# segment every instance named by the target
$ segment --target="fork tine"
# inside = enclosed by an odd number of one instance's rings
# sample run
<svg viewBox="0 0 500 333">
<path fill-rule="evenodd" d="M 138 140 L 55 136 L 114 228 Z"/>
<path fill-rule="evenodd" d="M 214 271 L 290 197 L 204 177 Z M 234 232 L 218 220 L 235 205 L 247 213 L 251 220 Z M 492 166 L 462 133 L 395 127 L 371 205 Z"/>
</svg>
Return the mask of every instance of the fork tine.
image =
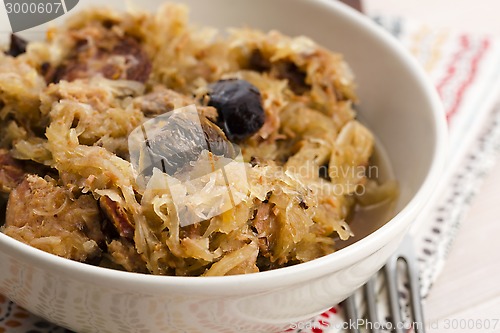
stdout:
<svg viewBox="0 0 500 333">
<path fill-rule="evenodd" d="M 397 275 L 397 264 L 399 255 L 394 255 L 389 259 L 384 268 L 389 297 L 391 313 L 394 331 L 394 332 L 399 333 L 403 333 L 402 327 L 397 326 L 402 323 L 402 319 L 401 308 L 399 302 L 399 298 L 397 284 L 398 280 Z"/>
<path fill-rule="evenodd" d="M 375 289 L 376 279 L 377 275 L 376 275 L 370 279 L 365 286 L 365 295 L 367 306 L 367 310 L 368 320 L 372 323 L 378 323 L 377 305 L 376 296 L 377 298 L 376 287 Z M 372 328 L 372 333 L 379 333 L 379 331 L 374 324 Z"/>
<path fill-rule="evenodd" d="M 413 317 L 414 325 L 414 329 L 415 333 L 425 333 L 424 321 L 423 314 L 422 304 L 420 292 L 420 285 L 418 275 L 418 270 L 416 257 L 413 251 L 413 246 L 411 237 L 406 237 L 404 241 L 404 245 L 400 247 L 401 252 L 400 257 L 405 260 L 407 266 L 407 270 L 408 278 L 410 286 L 411 304 L 411 309 Z"/>
<path fill-rule="evenodd" d="M 384 272 L 392 319 L 392 332 L 399 333 L 404 333 L 403 310 L 400 305 L 400 298 L 398 288 L 399 277 L 398 266 L 398 262 L 401 258 L 406 266 L 406 272 L 408 279 L 410 290 L 410 299 L 414 333 L 425 333 L 425 329 L 420 291 L 417 262 L 413 249 L 413 245 L 411 236 L 407 235 L 395 254 L 391 256 L 382 270 Z M 376 287 L 377 275 L 375 275 L 365 285 L 363 290 L 367 308 L 367 315 L 370 323 L 378 323 L 377 298 Z M 343 302 L 347 317 L 351 320 L 355 321 L 359 319 L 355 298 L 355 293 Z M 352 325 L 349 330 L 353 333 L 359 333 L 361 332 L 357 325 Z M 374 333 L 380 333 L 377 325 L 372 325 L 370 330 Z"/>
<path fill-rule="evenodd" d="M 414 273 L 410 278 L 411 282 L 411 286 L 412 293 L 411 291 L 412 299 L 412 309 L 414 318 L 414 322 L 417 324 L 414 327 L 415 333 L 425 333 L 424 317 L 423 314 L 422 303 L 420 293 L 420 285 L 418 279 Z"/>
<path fill-rule="evenodd" d="M 355 293 L 348 298 L 344 301 L 345 309 L 347 316 L 348 320 L 355 321 L 357 321 L 358 317 L 358 312 L 356 306 L 355 297 Z M 355 325 L 350 325 L 350 322 L 349 324 L 350 332 L 353 333 L 361 333 L 359 328 Z"/>
</svg>

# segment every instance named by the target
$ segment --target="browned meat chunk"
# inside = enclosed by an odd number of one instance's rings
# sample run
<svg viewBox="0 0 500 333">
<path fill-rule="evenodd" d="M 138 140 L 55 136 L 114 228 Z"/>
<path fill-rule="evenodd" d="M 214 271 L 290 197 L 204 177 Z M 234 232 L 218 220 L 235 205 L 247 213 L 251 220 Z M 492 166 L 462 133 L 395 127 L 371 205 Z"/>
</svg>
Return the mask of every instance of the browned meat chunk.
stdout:
<svg viewBox="0 0 500 333">
<path fill-rule="evenodd" d="M 101 231 L 101 219 L 99 209 L 96 201 L 91 195 L 83 195 L 78 198 L 73 197 L 70 191 L 62 187 L 57 186 L 54 181 L 48 181 L 35 175 L 28 175 L 24 181 L 11 192 L 7 206 L 6 221 L 4 233 L 27 244 L 47 252 L 63 257 L 83 262 L 93 262 L 99 259 L 102 252 L 98 244 L 104 244 L 104 237 Z"/>
<path fill-rule="evenodd" d="M 134 104 L 139 108 L 140 108 L 146 117 L 154 117 L 160 115 L 178 108 L 187 106 L 195 103 L 193 99 L 188 97 L 173 90 L 168 89 L 162 86 L 156 86 L 152 92 L 148 94 L 135 99 Z"/>
<path fill-rule="evenodd" d="M 75 49 L 71 52 L 65 61 L 56 68 L 48 69 L 45 68 L 47 81 L 56 83 L 62 80 L 73 81 L 77 79 L 81 79 L 90 78 L 100 73 L 105 77 L 112 80 L 123 79 L 143 82 L 147 81 L 152 69 L 151 61 L 138 40 L 130 36 L 119 36 L 115 33 L 109 30 L 103 28 L 98 31 L 90 43 L 88 37 L 83 33 L 75 35 L 76 41 Z"/>
<path fill-rule="evenodd" d="M 120 236 L 129 239 L 133 239 L 135 229 L 132 220 L 125 210 L 116 202 L 112 200 L 106 196 L 100 197 L 99 203 L 102 210 L 108 219 L 110 221 L 111 221 Z"/>
<path fill-rule="evenodd" d="M 350 6 L 355 9 L 361 12 L 363 12 L 363 6 L 361 0 L 342 0 L 340 1 L 349 6 Z"/>
<path fill-rule="evenodd" d="M 116 264 L 120 265 L 126 270 L 132 272 L 145 273 L 149 273 L 145 263 L 137 252 L 134 245 L 130 242 L 125 239 L 121 238 L 116 240 L 111 241 L 108 245 L 108 252 L 111 257 L 110 259 Z"/>
<path fill-rule="evenodd" d="M 11 34 L 9 50 L 5 53 L 8 55 L 13 56 L 11 57 L 16 57 L 26 52 L 26 50 L 28 42 L 22 38 L 14 34 Z"/>
<path fill-rule="evenodd" d="M 279 79 L 288 80 L 288 86 L 296 95 L 302 95 L 311 89 L 311 86 L 306 82 L 307 74 L 293 62 L 288 60 L 282 60 L 275 62 L 273 62 L 269 59 L 265 57 L 259 49 L 254 49 L 250 54 L 248 61 L 248 68 L 261 73 L 264 72 L 269 72 L 274 77 Z"/>
<path fill-rule="evenodd" d="M 273 211 L 273 205 L 268 203 L 263 202 L 258 206 L 257 211 L 253 220 L 252 225 L 257 234 L 259 245 L 261 255 L 265 257 L 270 258 L 271 254 L 271 249 L 276 241 L 277 236 L 278 232 L 278 227 L 276 219 L 276 216 Z"/>
<path fill-rule="evenodd" d="M 25 175 L 24 171 L 20 163 L 12 158 L 11 154 L 6 150 L 0 148 L 0 192 L 5 193 L 10 193 L 23 179 Z"/>
<path fill-rule="evenodd" d="M 297 95 L 301 95 L 310 90 L 311 86 L 306 83 L 307 74 L 303 71 L 295 64 L 289 61 L 282 61 L 276 63 L 273 69 L 276 77 L 280 79 L 284 79 L 288 80 L 288 84 L 291 90 Z"/>
<path fill-rule="evenodd" d="M 151 93 L 145 95 L 137 98 L 134 101 L 134 106 L 140 109 L 146 117 L 151 118 L 164 114 L 178 108 L 184 107 L 196 103 L 195 99 L 179 93 L 173 90 L 165 88 L 164 86 L 156 86 Z M 218 114 L 215 108 L 208 106 L 197 106 L 198 111 L 213 122 L 216 122 L 218 118 Z"/>
<path fill-rule="evenodd" d="M 267 59 L 263 56 L 262 52 L 258 49 L 254 49 L 251 53 L 249 59 L 249 68 L 256 71 L 260 72 L 264 72 L 272 70 L 271 69 L 272 63 Z"/>
</svg>

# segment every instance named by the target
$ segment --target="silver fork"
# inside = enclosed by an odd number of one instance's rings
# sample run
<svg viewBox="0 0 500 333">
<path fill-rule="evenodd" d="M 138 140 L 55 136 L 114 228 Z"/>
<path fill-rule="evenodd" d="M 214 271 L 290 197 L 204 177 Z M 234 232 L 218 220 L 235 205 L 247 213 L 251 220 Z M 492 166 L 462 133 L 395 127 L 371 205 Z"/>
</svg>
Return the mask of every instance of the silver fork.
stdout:
<svg viewBox="0 0 500 333">
<path fill-rule="evenodd" d="M 384 274 L 387 290 L 389 300 L 392 326 L 393 331 L 397 333 L 401 333 L 405 332 L 399 323 L 403 323 L 403 316 L 398 289 L 398 283 L 401 276 L 398 267 L 398 262 L 404 262 L 409 288 L 412 327 L 415 333 L 425 333 L 425 329 L 419 283 L 417 261 L 413 249 L 413 244 L 411 236 L 407 235 L 398 249 L 390 258 L 380 273 Z M 379 333 L 378 325 L 373 325 L 373 323 L 380 323 L 378 316 L 378 303 L 375 285 L 378 273 L 361 288 L 364 297 L 367 310 L 366 313 L 368 322 L 372 323 L 367 331 L 375 333 Z M 360 318 L 356 301 L 355 293 L 343 302 L 346 315 L 350 323 L 357 323 Z M 349 326 L 351 333 L 361 333 L 360 328 L 355 324 Z"/>
</svg>

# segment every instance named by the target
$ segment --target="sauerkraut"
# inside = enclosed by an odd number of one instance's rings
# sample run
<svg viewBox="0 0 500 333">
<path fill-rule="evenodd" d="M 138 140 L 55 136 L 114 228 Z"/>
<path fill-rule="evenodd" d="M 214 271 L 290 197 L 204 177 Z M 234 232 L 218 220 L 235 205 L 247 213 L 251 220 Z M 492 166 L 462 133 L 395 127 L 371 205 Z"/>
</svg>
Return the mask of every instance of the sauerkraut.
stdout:
<svg viewBox="0 0 500 333">
<path fill-rule="evenodd" d="M 351 238 L 348 220 L 357 205 L 370 205 L 395 199 L 398 187 L 391 181 L 382 184 L 367 173 L 374 150 L 374 135 L 357 119 L 353 104 L 357 102 L 353 75 L 341 55 L 325 49 L 306 37 L 288 37 L 276 31 L 264 32 L 248 28 L 231 29 L 225 35 L 211 28 L 195 28 L 188 24 L 187 7 L 166 3 L 155 14 L 131 12 L 123 13 L 97 8 L 79 13 L 61 27 L 49 29 L 45 41 L 29 43 L 25 53 L 15 56 L 0 53 L 0 189 L 5 195 L 9 195 L 3 233 L 45 251 L 74 260 L 133 272 L 186 276 L 215 276 L 252 273 L 301 263 L 335 252 L 337 241 Z M 176 155 L 162 157 L 173 172 L 154 166 L 147 170 L 135 164 L 128 137 L 151 120 L 187 106 L 194 107 L 200 118 L 207 143 L 220 145 L 220 155 L 198 146 L 196 156 L 185 166 L 178 163 Z M 214 89 L 233 84 L 255 93 L 262 115 L 252 116 L 254 106 L 227 113 L 215 101 Z M 184 142 L 182 136 L 163 135 L 148 143 L 169 152 Z M 225 172 L 217 173 L 208 167 L 213 161 L 224 164 Z M 180 197 L 187 210 L 180 212 L 175 209 Z M 185 223 L 188 216 L 196 216 L 196 223 Z M 248 98 L 243 94 L 238 96 L 243 104 Z M 231 164 L 237 154 L 240 159 L 238 164 Z M 229 186 L 231 197 L 224 194 Z"/>
</svg>

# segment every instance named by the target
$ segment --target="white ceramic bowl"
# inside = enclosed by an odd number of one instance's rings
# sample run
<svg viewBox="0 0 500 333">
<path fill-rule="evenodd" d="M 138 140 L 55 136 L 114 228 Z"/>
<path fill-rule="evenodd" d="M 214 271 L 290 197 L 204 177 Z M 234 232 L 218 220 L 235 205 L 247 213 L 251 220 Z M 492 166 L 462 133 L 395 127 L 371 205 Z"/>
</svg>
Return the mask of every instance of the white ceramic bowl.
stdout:
<svg viewBox="0 0 500 333">
<path fill-rule="evenodd" d="M 78 332 L 204 332 L 272 332 L 281 330 L 292 323 L 310 318 L 344 299 L 380 268 L 399 243 L 430 195 L 439 178 L 444 158 L 445 123 L 437 96 L 424 74 L 408 53 L 394 40 L 369 20 L 333 0 L 184 0 L 191 8 L 193 22 L 220 28 L 246 25 L 264 30 L 277 29 L 288 35 L 307 35 L 330 49 L 343 53 L 356 74 L 362 106 L 362 117 L 378 137 L 386 149 L 401 189 L 397 215 L 380 229 L 349 247 L 314 261 L 283 269 L 243 276 L 199 278 L 148 276 L 104 269 L 66 260 L 34 249 L 0 234 L 0 292 L 34 313 Z M 144 0 L 137 5 L 142 9 L 153 10 L 163 1 Z M 5 12 L 0 12 L 1 31 L 7 31 Z M 72 12 L 99 1 L 85 0 L 81 2 Z M 116 0 L 106 4 L 124 8 L 125 2 Z"/>
</svg>

